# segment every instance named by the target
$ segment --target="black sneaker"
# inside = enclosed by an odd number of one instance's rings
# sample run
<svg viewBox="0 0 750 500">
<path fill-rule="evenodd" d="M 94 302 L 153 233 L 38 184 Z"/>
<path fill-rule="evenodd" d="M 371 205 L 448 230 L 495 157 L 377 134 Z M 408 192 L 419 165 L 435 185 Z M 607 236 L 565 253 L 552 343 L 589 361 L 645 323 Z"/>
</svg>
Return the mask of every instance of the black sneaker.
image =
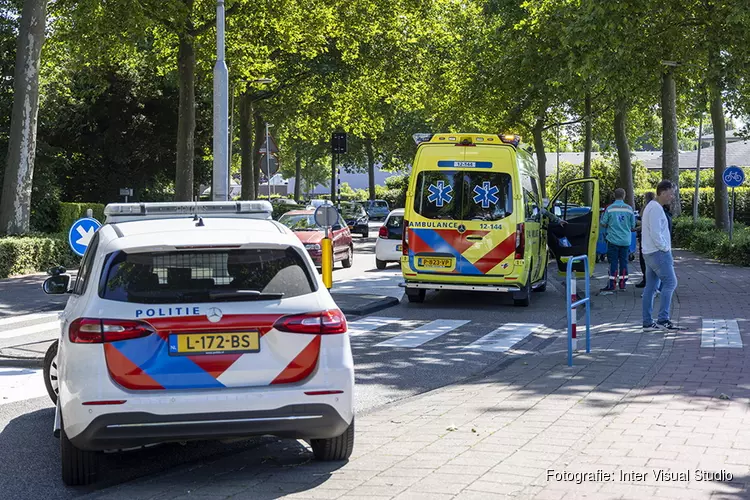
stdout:
<svg viewBox="0 0 750 500">
<path fill-rule="evenodd" d="M 643 324 L 643 331 L 646 332 L 656 331 L 660 331 L 663 329 L 655 322 L 650 323 L 652 324 L 647 325 Z"/>
<path fill-rule="evenodd" d="M 641 281 L 634 286 L 637 288 L 645 288 L 646 284 L 646 282 L 645 281 Z"/>
<path fill-rule="evenodd" d="M 685 327 L 681 327 L 674 325 L 671 321 L 667 320 L 665 321 L 659 321 L 656 323 L 657 327 L 667 330 L 678 330 L 676 331 L 686 330 L 686 328 Z"/>
</svg>

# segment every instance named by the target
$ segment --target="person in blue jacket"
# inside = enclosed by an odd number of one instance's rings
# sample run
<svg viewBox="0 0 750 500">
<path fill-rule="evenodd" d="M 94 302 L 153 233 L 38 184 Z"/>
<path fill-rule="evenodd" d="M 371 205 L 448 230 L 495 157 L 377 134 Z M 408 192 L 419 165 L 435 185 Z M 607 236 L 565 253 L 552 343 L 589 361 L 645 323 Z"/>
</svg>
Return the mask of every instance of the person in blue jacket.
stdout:
<svg viewBox="0 0 750 500">
<path fill-rule="evenodd" d="M 621 188 L 617 188 L 614 193 L 615 197 L 615 202 L 607 207 L 600 223 L 605 230 L 605 239 L 608 245 L 607 253 L 610 264 L 610 270 L 608 284 L 600 291 L 615 291 L 618 277 L 618 266 L 620 271 L 619 280 L 619 288 L 625 291 L 628 274 L 628 258 L 632 235 L 636 228 L 636 222 L 633 208 L 624 202 L 625 190 Z"/>
</svg>

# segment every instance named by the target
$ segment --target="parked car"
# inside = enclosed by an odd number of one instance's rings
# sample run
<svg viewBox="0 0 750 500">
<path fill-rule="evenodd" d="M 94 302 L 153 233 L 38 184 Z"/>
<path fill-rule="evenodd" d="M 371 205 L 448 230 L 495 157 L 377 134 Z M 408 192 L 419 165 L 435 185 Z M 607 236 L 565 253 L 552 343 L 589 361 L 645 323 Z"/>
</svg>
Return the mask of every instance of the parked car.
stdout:
<svg viewBox="0 0 750 500">
<path fill-rule="evenodd" d="M 330 200 L 320 199 L 311 199 L 307 204 L 307 209 L 309 209 L 313 210 L 318 208 L 319 206 L 324 205 L 333 205 L 333 204 Z"/>
<path fill-rule="evenodd" d="M 314 218 L 315 210 L 295 210 L 283 214 L 279 219 L 280 223 L 290 228 L 298 237 L 313 260 L 316 267 L 321 267 L 322 261 L 321 243 L 325 235 L 325 229 L 316 224 Z M 351 233 L 348 227 L 341 224 L 341 220 L 331 228 L 333 247 L 333 257 L 334 263 L 341 261 L 343 268 L 351 268 L 353 261 L 353 243 Z"/>
<path fill-rule="evenodd" d="M 61 330 L 54 349 L 45 358 L 45 375 L 54 374 L 55 416 L 52 430 L 59 439 L 62 481 L 71 487 L 93 483 L 105 452 L 170 442 L 233 439 L 267 435 L 308 440 L 316 460 L 345 461 L 352 453 L 354 442 L 354 370 L 346 319 L 315 271 L 313 263 L 292 231 L 271 220 L 271 205 L 266 201 L 233 202 L 109 204 L 105 209 L 106 221 L 89 242 L 74 283 L 63 267 L 53 268 L 43 286 L 45 293 L 71 296 L 60 316 Z"/>
<path fill-rule="evenodd" d="M 271 200 L 271 203 L 275 205 L 285 205 L 294 206 L 298 205 L 296 201 L 292 199 L 286 198 L 276 198 Z"/>
<path fill-rule="evenodd" d="M 384 200 L 371 200 L 366 203 L 365 208 L 370 219 L 384 219 L 389 215 L 390 209 L 388 203 Z"/>
<path fill-rule="evenodd" d="M 376 254 L 376 267 L 384 270 L 389 262 L 400 262 L 402 251 L 402 240 L 404 221 L 404 209 L 397 209 L 390 212 L 380 229 L 376 243 L 375 256 Z"/>
<path fill-rule="evenodd" d="M 349 229 L 353 233 L 360 234 L 363 238 L 367 238 L 369 235 L 369 217 L 362 204 L 355 202 L 341 202 L 341 215 Z"/>
</svg>

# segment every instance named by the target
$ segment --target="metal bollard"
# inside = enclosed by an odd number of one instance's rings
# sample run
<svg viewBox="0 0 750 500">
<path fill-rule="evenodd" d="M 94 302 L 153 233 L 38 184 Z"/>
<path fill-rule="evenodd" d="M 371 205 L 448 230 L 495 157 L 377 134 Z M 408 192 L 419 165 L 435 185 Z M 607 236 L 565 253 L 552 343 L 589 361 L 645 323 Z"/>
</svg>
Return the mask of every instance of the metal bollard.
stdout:
<svg viewBox="0 0 750 500">
<path fill-rule="evenodd" d="M 326 236 L 321 243 L 321 262 L 323 281 L 327 289 L 331 290 L 332 286 L 333 257 L 332 240 Z"/>
</svg>

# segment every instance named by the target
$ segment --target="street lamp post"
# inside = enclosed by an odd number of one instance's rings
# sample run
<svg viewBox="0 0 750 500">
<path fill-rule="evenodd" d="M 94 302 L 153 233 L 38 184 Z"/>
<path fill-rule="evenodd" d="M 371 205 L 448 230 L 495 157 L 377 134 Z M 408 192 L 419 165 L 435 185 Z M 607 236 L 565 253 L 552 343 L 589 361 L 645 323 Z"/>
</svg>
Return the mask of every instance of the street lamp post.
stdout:
<svg viewBox="0 0 750 500">
<path fill-rule="evenodd" d="M 214 109 L 213 124 L 213 176 L 212 197 L 213 201 L 224 201 L 228 200 L 229 184 L 228 143 L 229 126 L 228 121 L 228 70 L 225 60 L 225 13 L 224 0 L 217 0 L 217 16 L 216 20 L 217 34 L 217 52 L 214 70 L 214 100 L 213 105 Z"/>
<path fill-rule="evenodd" d="M 271 200 L 271 184 L 270 161 L 271 149 L 270 144 L 269 129 L 272 125 L 271 126 L 267 121 L 265 125 L 266 127 L 266 165 L 267 169 L 266 172 L 268 187 L 268 197 L 269 203 Z"/>
</svg>

